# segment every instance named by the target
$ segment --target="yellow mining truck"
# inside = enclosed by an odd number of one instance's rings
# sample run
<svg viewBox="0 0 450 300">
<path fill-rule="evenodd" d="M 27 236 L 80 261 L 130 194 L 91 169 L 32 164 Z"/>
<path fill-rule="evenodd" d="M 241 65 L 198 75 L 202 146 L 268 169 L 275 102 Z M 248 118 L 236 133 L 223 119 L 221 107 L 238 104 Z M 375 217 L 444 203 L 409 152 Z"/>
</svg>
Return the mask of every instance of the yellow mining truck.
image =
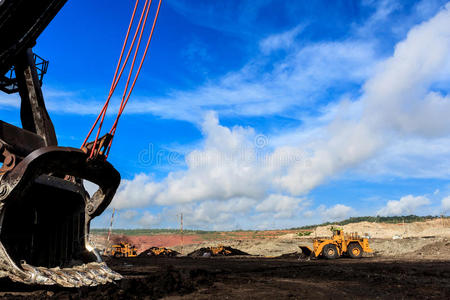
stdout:
<svg viewBox="0 0 450 300">
<path fill-rule="evenodd" d="M 125 242 L 121 242 L 121 243 L 114 245 L 111 246 L 111 255 L 117 258 L 124 257 L 136 257 L 137 255 L 137 251 L 135 247 L 135 246 Z"/>
<path fill-rule="evenodd" d="M 368 239 L 360 237 L 357 233 L 344 234 L 343 228 L 335 228 L 331 227 L 332 234 L 333 232 L 331 239 L 314 239 L 313 244 L 313 250 L 306 246 L 299 246 L 301 249 L 303 254 L 307 256 L 317 258 L 322 256 L 328 259 L 334 259 L 343 256 L 348 256 L 352 258 L 361 258 L 364 252 L 369 253 L 373 252 L 369 245 Z"/>
</svg>

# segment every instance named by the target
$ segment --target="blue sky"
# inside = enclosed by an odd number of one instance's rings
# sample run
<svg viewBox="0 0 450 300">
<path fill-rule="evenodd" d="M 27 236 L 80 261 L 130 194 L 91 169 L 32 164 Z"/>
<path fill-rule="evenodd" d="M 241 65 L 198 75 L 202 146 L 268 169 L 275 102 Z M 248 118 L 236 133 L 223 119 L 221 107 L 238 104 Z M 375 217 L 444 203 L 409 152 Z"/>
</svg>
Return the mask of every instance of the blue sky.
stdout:
<svg viewBox="0 0 450 300">
<path fill-rule="evenodd" d="M 187 228 L 203 229 L 285 228 L 361 215 L 448 214 L 450 210 L 450 128 L 449 114 L 450 42 L 450 5 L 440 0 L 414 1 L 198 1 L 168 0 L 163 2 L 158 23 L 147 60 L 119 127 L 109 159 L 123 176 L 122 184 L 110 208 L 93 222 L 94 227 L 106 227 L 113 207 L 119 209 L 116 227 L 177 227 L 177 215 L 183 213 Z M 108 90 L 132 9 L 131 1 L 69 1 L 40 37 L 34 51 L 51 62 L 43 87 L 49 110 L 61 145 L 79 147 L 100 109 Z M 19 125 L 18 96 L 0 95 L 0 119 Z M 111 126 L 118 100 L 115 96 L 106 124 Z"/>
</svg>

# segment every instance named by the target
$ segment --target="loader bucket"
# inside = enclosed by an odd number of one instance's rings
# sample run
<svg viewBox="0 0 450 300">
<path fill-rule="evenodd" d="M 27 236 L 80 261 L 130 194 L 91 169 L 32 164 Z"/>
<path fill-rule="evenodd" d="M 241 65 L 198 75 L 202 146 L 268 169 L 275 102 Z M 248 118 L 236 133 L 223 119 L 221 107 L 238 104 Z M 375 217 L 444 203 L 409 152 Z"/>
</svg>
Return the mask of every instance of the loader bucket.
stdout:
<svg viewBox="0 0 450 300">
<path fill-rule="evenodd" d="M 79 149 L 50 146 L 38 148 L 28 155 L 11 169 L 0 174 L 0 277 L 8 276 L 15 281 L 30 284 L 41 284 L 48 285 L 57 284 L 67 287 L 77 287 L 85 285 L 95 285 L 121 279 L 120 275 L 109 269 L 89 243 L 88 234 L 91 219 L 100 214 L 110 203 L 120 182 L 120 175 L 107 161 L 89 160 L 87 155 Z M 83 178 L 99 185 L 98 191 L 91 197 L 83 187 Z"/>
<path fill-rule="evenodd" d="M 307 246 L 299 246 L 299 247 L 302 251 L 302 252 L 306 257 L 310 257 L 314 255 L 313 254 L 314 252 Z"/>
</svg>

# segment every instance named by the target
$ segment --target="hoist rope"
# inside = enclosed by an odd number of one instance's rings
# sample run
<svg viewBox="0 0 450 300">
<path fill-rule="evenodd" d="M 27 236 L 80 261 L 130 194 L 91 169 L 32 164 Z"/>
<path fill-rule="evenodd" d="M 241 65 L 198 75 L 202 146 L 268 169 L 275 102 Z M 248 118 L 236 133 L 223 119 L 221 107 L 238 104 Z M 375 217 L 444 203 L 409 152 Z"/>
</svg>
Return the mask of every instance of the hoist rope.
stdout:
<svg viewBox="0 0 450 300">
<path fill-rule="evenodd" d="M 105 102 L 101 111 L 97 117 L 97 118 L 90 130 L 83 143 L 82 146 L 83 147 L 85 146 L 92 132 L 96 126 L 101 116 L 106 110 L 113 92 L 115 89 L 116 84 L 117 72 L 120 66 L 124 51 L 125 50 L 129 35 L 130 32 L 133 24 L 135 15 L 139 2 L 139 0 L 136 0 L 135 6 L 133 11 L 127 32 L 122 48 L 122 50 L 120 56 L 113 79 L 107 100 Z M 119 78 L 120 78 L 122 71 L 119 76 Z M 129 54 L 131 51 L 131 46 L 130 49 Z M 128 57 L 125 62 L 126 63 Z M 135 35 L 136 37 L 136 32 Z"/>
<path fill-rule="evenodd" d="M 110 103 L 110 100 L 118 84 L 129 59 L 132 50 L 135 48 L 135 51 L 125 87 L 122 96 L 122 98 L 116 119 L 109 133 L 111 136 L 109 143 L 105 149 L 105 158 L 107 158 L 112 144 L 112 140 L 116 131 L 118 122 L 131 95 L 146 57 L 156 24 L 160 9 L 162 0 L 159 0 L 152 27 L 149 37 L 136 74 L 129 90 L 128 89 L 134 68 L 148 16 L 152 2 L 152 0 L 146 0 L 141 13 L 140 19 L 136 28 L 133 39 L 131 43 L 125 59 L 121 67 L 120 67 L 126 47 L 131 29 L 133 24 L 136 11 L 138 6 L 139 0 L 136 0 L 136 2 L 122 49 L 115 72 L 109 93 L 104 105 L 83 143 L 82 148 L 85 146 L 89 138 L 96 126 L 99 120 L 100 120 L 95 140 L 89 157 L 92 158 L 95 152 L 97 146 L 97 142 L 102 128 L 107 109 Z M 139 36 L 137 45 L 134 47 L 138 32 Z"/>
</svg>

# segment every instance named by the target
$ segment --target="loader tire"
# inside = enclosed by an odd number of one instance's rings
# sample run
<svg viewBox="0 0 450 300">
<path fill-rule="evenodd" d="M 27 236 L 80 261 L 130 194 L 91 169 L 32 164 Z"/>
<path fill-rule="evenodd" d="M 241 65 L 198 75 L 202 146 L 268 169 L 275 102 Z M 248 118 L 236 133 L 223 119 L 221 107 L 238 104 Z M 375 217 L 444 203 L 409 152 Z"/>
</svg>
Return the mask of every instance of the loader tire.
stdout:
<svg viewBox="0 0 450 300">
<path fill-rule="evenodd" d="M 353 243 L 348 246 L 348 255 L 352 258 L 361 258 L 363 254 L 363 252 L 362 248 L 359 244 Z"/>
<path fill-rule="evenodd" d="M 329 245 L 325 245 L 323 249 L 323 256 L 328 259 L 335 259 L 339 256 L 337 248 L 334 244 L 327 244 Z"/>
</svg>

